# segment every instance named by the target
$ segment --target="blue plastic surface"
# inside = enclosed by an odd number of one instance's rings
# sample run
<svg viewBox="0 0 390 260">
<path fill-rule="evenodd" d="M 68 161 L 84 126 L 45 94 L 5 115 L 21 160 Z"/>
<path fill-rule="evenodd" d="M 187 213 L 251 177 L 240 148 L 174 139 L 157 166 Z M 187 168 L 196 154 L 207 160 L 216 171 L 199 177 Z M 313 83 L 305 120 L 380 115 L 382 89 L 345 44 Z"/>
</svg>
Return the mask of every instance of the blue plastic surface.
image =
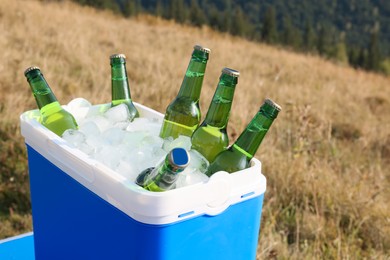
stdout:
<svg viewBox="0 0 390 260">
<path fill-rule="evenodd" d="M 213 259 L 241 259 L 246 260 L 255 259 L 259 233 L 263 195 L 245 201 L 231 206 L 217 216 L 210 216 L 204 215 L 167 225 L 153 225 L 141 223 L 136 221 L 90 191 L 58 168 L 27 144 L 28 151 L 31 192 L 36 260 L 55 259 L 131 259 L 154 260 Z"/>
<path fill-rule="evenodd" d="M 23 235 L 3 240 L 0 240 L 0 260 L 35 260 L 34 251 L 34 242 L 32 233 L 28 233 Z"/>
</svg>

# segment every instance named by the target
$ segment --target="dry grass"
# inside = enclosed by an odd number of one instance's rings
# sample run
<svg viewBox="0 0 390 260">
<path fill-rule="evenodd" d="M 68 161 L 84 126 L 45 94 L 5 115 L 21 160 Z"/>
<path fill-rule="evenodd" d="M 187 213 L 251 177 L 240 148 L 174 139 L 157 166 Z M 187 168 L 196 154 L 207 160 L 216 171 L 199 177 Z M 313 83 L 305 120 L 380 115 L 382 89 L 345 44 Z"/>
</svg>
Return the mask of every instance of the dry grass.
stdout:
<svg viewBox="0 0 390 260">
<path fill-rule="evenodd" d="M 149 17 L 128 20 L 113 15 L 68 3 L 43 3 L 31 1 L 14 1 L 0 0 L 0 47 L 2 54 L 0 65 L 0 135 L 1 139 L 0 238 L 31 229 L 29 211 L 26 160 L 22 139 L 18 131 L 18 117 L 22 112 L 36 107 L 23 74 L 24 69 L 32 64 L 40 66 L 60 101 L 64 104 L 76 97 L 84 97 L 95 103 L 110 102 L 110 84 L 109 55 L 116 52 L 126 53 L 128 60 L 128 69 L 133 100 L 162 112 L 178 91 L 193 45 L 200 43 L 212 49 L 201 98 L 201 108 L 205 113 L 216 86 L 221 69 L 226 66 L 239 70 L 241 74 L 237 88 L 229 128 L 231 136 L 239 134 L 257 110 L 265 97 L 271 97 L 284 108 L 256 156 L 263 161 L 263 169 L 268 180 L 268 188 L 264 202 L 258 259 L 276 258 L 281 259 L 354 259 L 365 258 L 386 259 L 390 254 L 390 79 L 385 77 L 333 64 L 318 57 L 301 55 L 217 33 L 207 28 L 196 29 Z"/>
</svg>

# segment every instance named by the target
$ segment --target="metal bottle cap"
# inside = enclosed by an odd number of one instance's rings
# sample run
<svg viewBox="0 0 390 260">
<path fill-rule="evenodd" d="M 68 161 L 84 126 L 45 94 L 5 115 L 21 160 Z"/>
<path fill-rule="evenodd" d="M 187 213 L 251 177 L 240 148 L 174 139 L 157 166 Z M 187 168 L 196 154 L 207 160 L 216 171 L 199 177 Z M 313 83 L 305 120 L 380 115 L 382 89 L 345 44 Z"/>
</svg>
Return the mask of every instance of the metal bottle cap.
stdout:
<svg viewBox="0 0 390 260">
<path fill-rule="evenodd" d="M 34 70 L 40 70 L 40 68 L 36 66 L 30 66 L 32 67 L 28 67 L 24 72 L 24 74 L 26 77 L 28 73 Z"/>
<path fill-rule="evenodd" d="M 209 53 L 212 51 L 208 48 L 206 48 L 200 45 L 196 45 L 195 44 L 194 49 L 197 50 L 207 53 Z"/>
<path fill-rule="evenodd" d="M 123 54 L 112 54 L 110 57 L 110 59 L 119 58 L 126 59 L 126 56 Z"/>
<path fill-rule="evenodd" d="M 279 112 L 280 112 L 282 108 L 280 107 L 282 106 L 280 106 L 272 100 L 268 98 L 266 99 L 265 99 L 264 103 L 268 104 L 270 106 L 275 109 Z"/>
<path fill-rule="evenodd" d="M 233 77 L 237 77 L 238 78 L 240 74 L 239 71 L 233 69 L 227 68 L 223 68 L 222 71 L 222 73 Z"/>
<path fill-rule="evenodd" d="M 168 156 L 168 159 L 172 167 L 176 170 L 183 169 L 188 166 L 190 160 L 189 158 L 189 154 L 186 149 L 178 147 L 179 148 L 176 148 L 172 149 Z"/>
</svg>

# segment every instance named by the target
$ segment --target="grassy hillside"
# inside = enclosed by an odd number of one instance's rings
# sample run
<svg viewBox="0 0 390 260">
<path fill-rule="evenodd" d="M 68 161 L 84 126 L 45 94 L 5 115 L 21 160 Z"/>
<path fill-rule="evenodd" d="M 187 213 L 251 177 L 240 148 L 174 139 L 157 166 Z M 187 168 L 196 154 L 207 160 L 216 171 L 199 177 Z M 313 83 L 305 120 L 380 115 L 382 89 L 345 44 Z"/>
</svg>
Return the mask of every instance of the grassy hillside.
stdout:
<svg viewBox="0 0 390 260">
<path fill-rule="evenodd" d="M 390 252 L 390 78 L 342 67 L 313 56 L 304 56 L 218 33 L 207 28 L 197 29 L 147 17 L 130 20 L 68 3 L 43 3 L 32 1 L 12 1 L 0 0 L 0 46 L 2 58 L 0 66 L 0 238 L 32 230 L 31 221 L 25 147 L 19 131 L 19 115 L 24 111 L 37 108 L 22 72 L 30 65 L 39 65 L 60 102 L 65 104 L 75 97 L 84 97 L 94 103 L 108 103 L 111 97 L 109 55 L 117 52 L 126 53 L 133 100 L 162 112 L 177 93 L 194 44 L 200 43 L 212 49 L 201 98 L 201 109 L 205 115 L 222 68 L 226 66 L 241 71 L 229 125 L 229 133 L 233 141 L 256 112 L 265 97 L 271 97 L 284 108 L 256 155 L 262 163 L 268 183 L 264 204 L 258 254 L 258 259 L 276 258 L 307 259 L 339 258 L 354 259 L 363 257 L 385 259 Z"/>
</svg>

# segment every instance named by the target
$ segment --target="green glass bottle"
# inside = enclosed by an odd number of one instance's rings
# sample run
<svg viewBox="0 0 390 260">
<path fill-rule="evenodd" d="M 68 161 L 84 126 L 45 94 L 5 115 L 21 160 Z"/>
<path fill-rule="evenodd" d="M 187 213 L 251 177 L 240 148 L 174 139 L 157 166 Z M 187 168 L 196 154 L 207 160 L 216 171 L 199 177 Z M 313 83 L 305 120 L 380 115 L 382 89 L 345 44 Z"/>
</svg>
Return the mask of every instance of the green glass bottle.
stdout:
<svg viewBox="0 0 390 260">
<path fill-rule="evenodd" d="M 184 170 L 188 166 L 189 162 L 189 153 L 183 148 L 174 148 L 169 152 L 164 161 L 163 161 L 157 166 L 148 168 L 139 174 L 136 180 L 137 184 L 147 190 L 157 192 L 166 191 L 175 188 L 175 183 L 178 177 L 178 173 Z"/>
<path fill-rule="evenodd" d="M 38 67 L 30 67 L 25 70 L 24 74 L 30 86 L 41 114 L 40 123 L 56 134 L 61 136 L 65 130 L 70 129 L 77 129 L 78 127 L 75 119 L 70 113 L 63 109 L 50 88 L 43 75 Z"/>
<path fill-rule="evenodd" d="M 281 107 L 270 99 L 266 99 L 263 105 L 261 106 L 259 111 L 250 122 L 246 128 L 233 145 L 226 150 L 217 155 L 213 163 L 211 163 L 206 173 L 209 177 L 216 172 L 222 170 L 230 173 L 245 169 L 249 167 L 249 162 L 254 156 L 271 125 L 281 110 Z"/>
<path fill-rule="evenodd" d="M 235 89 L 237 82 L 238 82 L 239 72 L 235 70 L 227 68 L 224 68 L 220 77 L 218 85 L 210 105 L 204 121 L 202 123 L 194 132 L 191 139 L 192 143 L 192 149 L 194 149 L 201 153 L 210 163 L 213 162 L 217 154 L 224 150 L 228 147 L 229 143 L 227 132 L 227 127 Z"/>
<path fill-rule="evenodd" d="M 191 136 L 200 123 L 201 114 L 199 104 L 199 100 L 204 76 L 207 63 L 209 56 L 210 50 L 199 45 L 195 45 L 188 67 L 177 97 L 167 107 L 162 127 L 160 133 L 160 137 L 163 138 L 171 137 L 176 138 L 180 135 Z"/>
<path fill-rule="evenodd" d="M 132 101 L 130 91 L 126 68 L 126 56 L 123 54 L 114 54 L 110 56 L 111 73 L 112 91 L 112 98 L 111 107 L 116 106 L 120 104 L 126 104 L 129 110 L 129 120 L 132 121 L 135 117 L 139 117 L 139 113 Z"/>
</svg>

